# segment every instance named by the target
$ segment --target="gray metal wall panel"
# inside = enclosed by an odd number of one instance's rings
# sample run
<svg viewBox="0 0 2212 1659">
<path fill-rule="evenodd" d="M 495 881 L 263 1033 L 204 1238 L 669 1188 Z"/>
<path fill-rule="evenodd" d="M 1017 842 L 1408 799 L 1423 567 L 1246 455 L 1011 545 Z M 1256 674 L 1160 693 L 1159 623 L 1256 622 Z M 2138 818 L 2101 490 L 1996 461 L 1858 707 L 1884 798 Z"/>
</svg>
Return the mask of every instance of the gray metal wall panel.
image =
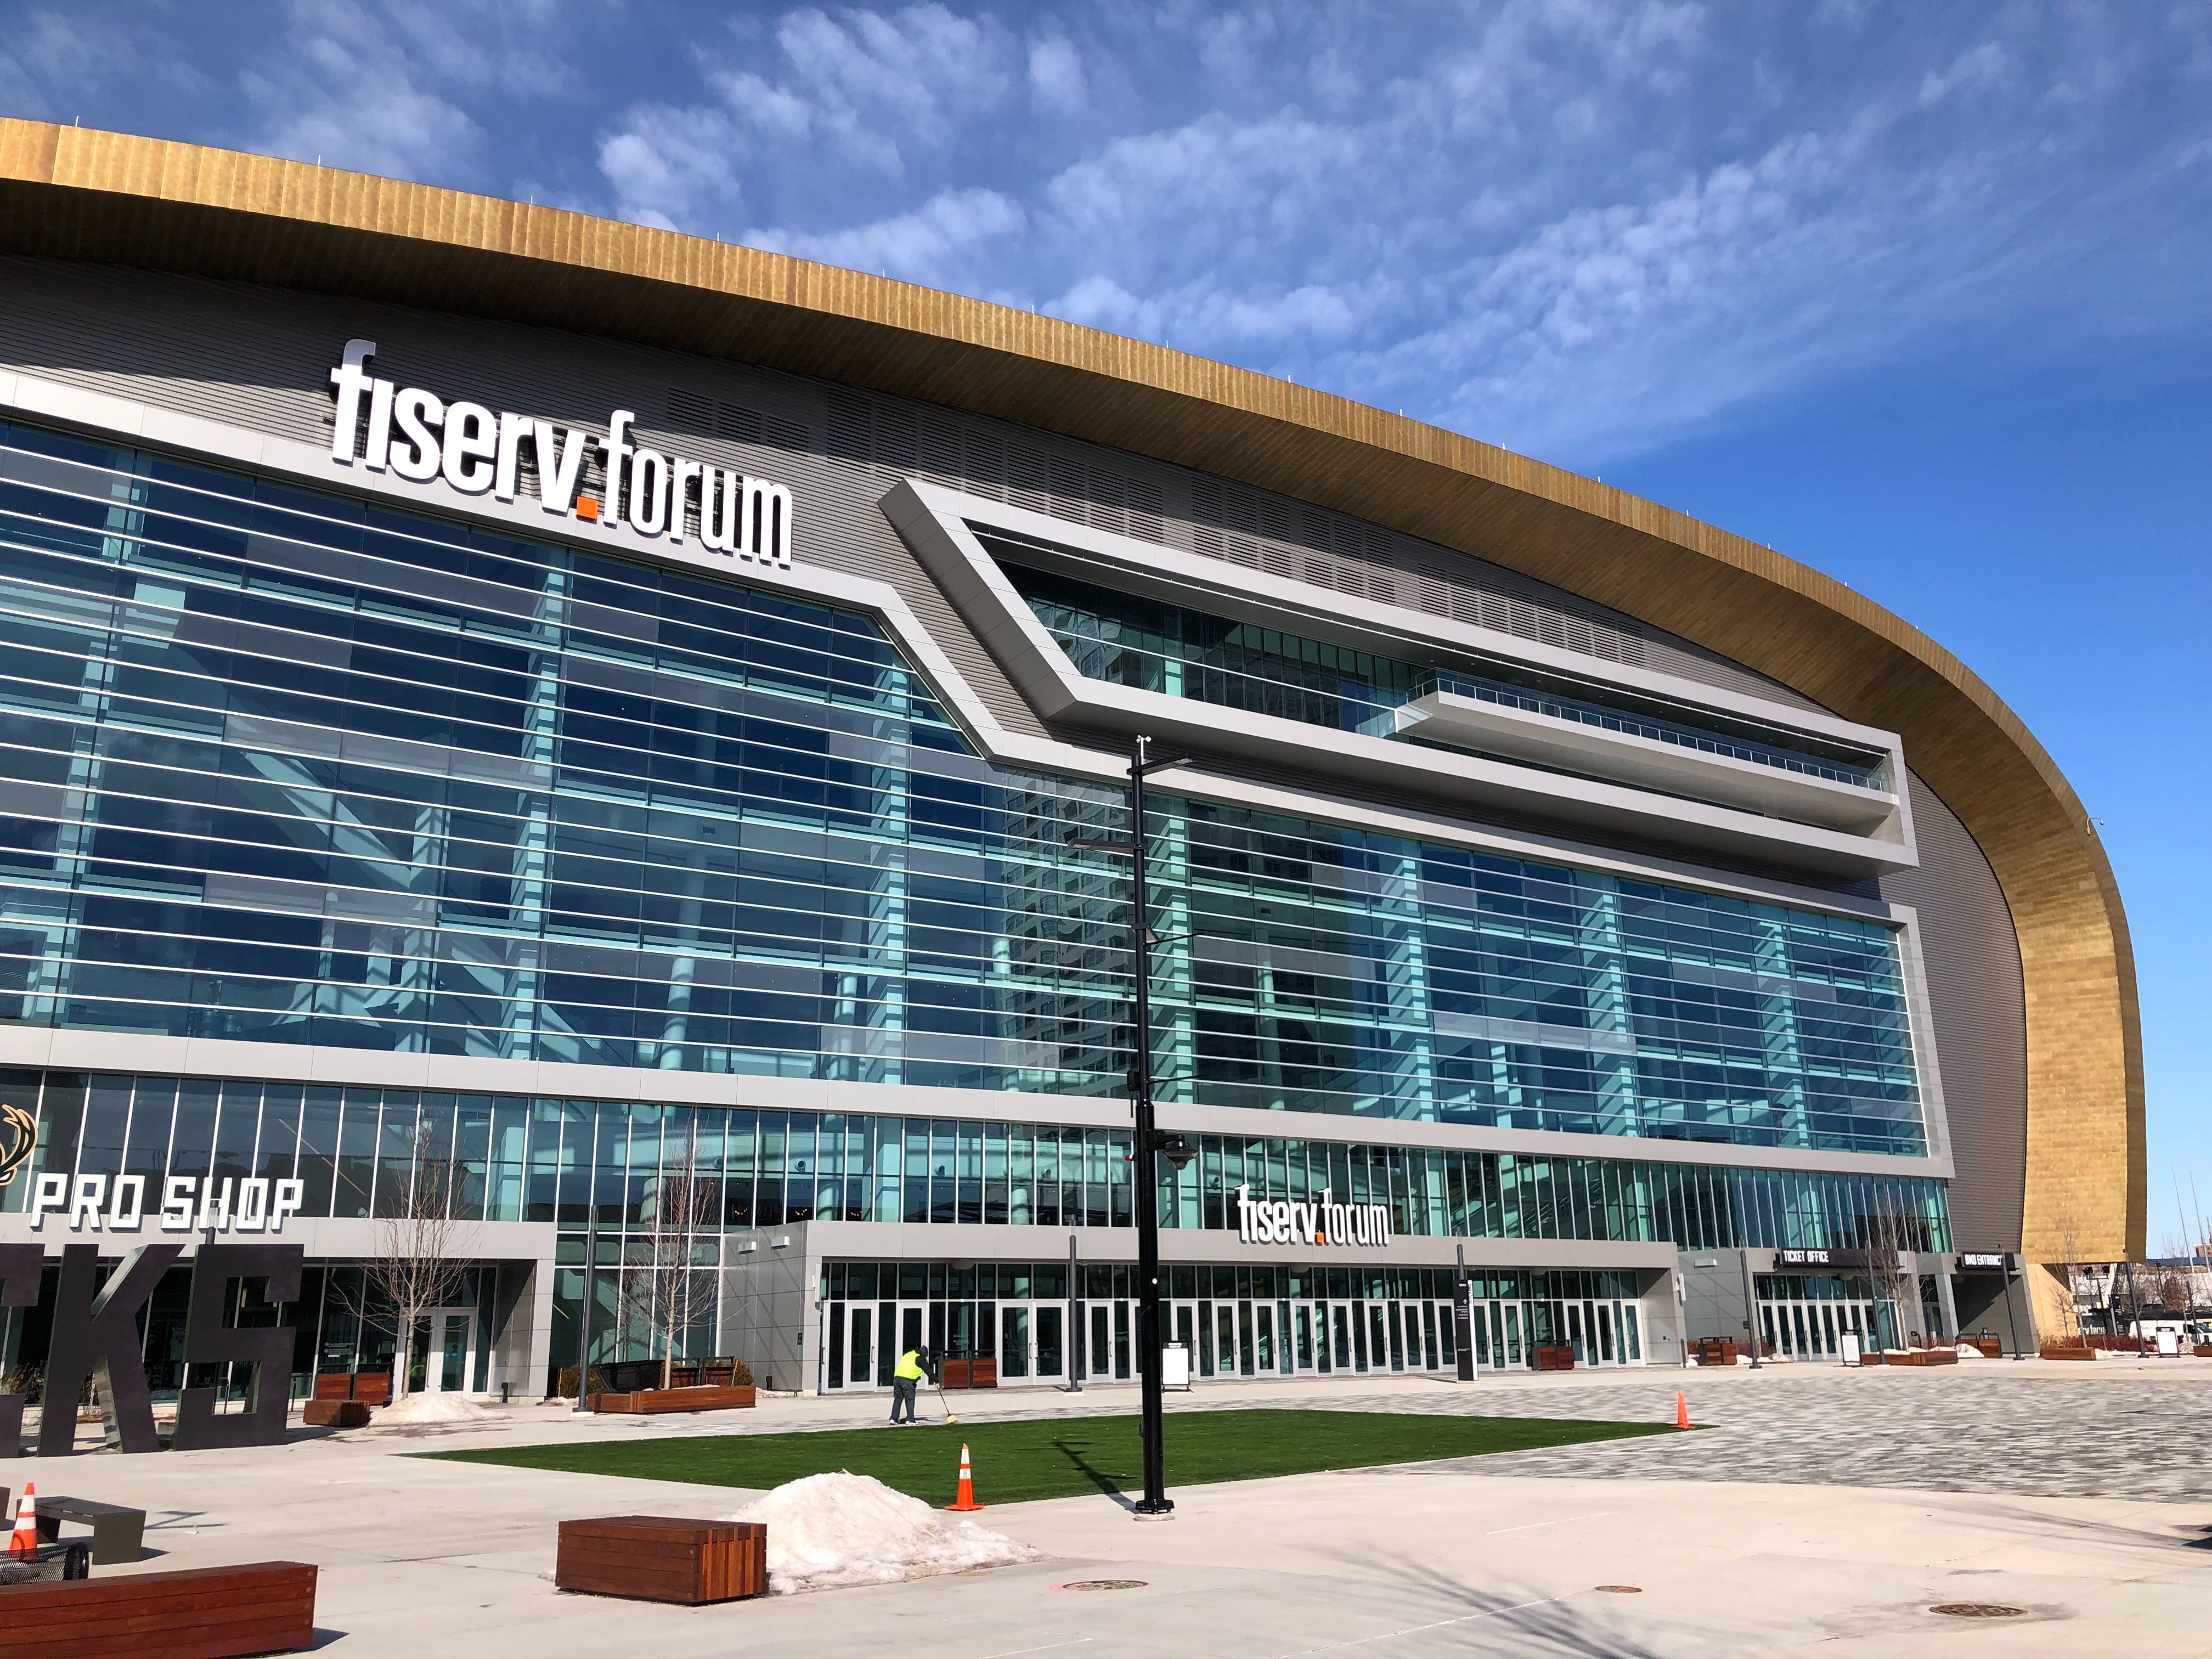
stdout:
<svg viewBox="0 0 2212 1659">
<path fill-rule="evenodd" d="M 311 442 L 328 434 L 327 373 L 346 337 L 375 337 L 378 371 L 397 380 L 565 422 L 597 426 L 617 404 L 636 410 L 642 430 L 697 454 L 791 483 L 809 558 L 894 583 L 1000 719 L 1018 731 L 1039 729 L 1024 703 L 884 521 L 875 504 L 896 479 L 911 473 L 1039 511 L 1559 647 L 1811 708 L 1818 705 L 1746 668 L 1634 619 L 1479 559 L 1282 496 L 1142 457 L 945 408 L 691 355 L 489 320 L 304 293 L 108 267 L 13 258 L 0 260 L 0 362 L 58 380 Z"/>
<path fill-rule="evenodd" d="M 1882 878 L 1882 896 L 1917 909 L 1948 1118 L 1958 1174 L 1949 1194 L 1956 1247 L 1978 1250 L 2017 1250 L 2021 1243 L 2027 1127 L 2027 1071 L 2023 970 L 2009 908 L 1984 854 L 1956 817 L 1917 775 L 1907 775 L 1921 865 L 1917 869 Z"/>
</svg>

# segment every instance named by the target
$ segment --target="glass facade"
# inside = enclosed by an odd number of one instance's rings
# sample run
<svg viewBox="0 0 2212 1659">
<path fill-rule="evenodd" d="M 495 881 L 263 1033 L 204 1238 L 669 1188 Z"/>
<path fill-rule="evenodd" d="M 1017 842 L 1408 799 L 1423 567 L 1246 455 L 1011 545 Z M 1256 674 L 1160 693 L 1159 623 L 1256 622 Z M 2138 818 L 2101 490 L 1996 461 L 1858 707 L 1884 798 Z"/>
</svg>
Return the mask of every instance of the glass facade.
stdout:
<svg viewBox="0 0 2212 1659">
<path fill-rule="evenodd" d="M 167 1176 L 303 1181 L 305 1216 L 372 1217 L 392 1213 L 411 1187 L 416 1159 L 452 1164 L 457 1218 L 651 1232 L 671 1182 L 703 1196 L 696 1213 L 712 1232 L 825 1219 L 911 1224 L 1119 1227 L 1133 1224 L 1129 1133 L 997 1121 L 727 1109 L 101 1074 L 0 1073 L 0 1091 L 37 1116 L 40 1145 L 31 1170 L 0 1192 L 0 1210 L 22 1210 L 37 1174 L 139 1175 L 156 1194 Z M 1851 1248 L 1895 1237 L 1931 1251 L 1951 1248 L 1940 1182 L 1278 1139 L 1193 1135 L 1200 1156 L 1161 1186 L 1164 1227 L 1235 1231 L 1239 1185 L 1258 1198 L 1384 1204 L 1401 1236 L 1674 1243 L 1684 1248 Z"/>
<path fill-rule="evenodd" d="M 1397 709 L 1432 692 L 1442 691 L 1759 764 L 1866 787 L 1887 789 L 1886 759 L 1877 751 L 1606 684 L 1471 653 L 1451 664 L 1416 665 L 1107 587 L 1022 562 L 1022 546 L 975 526 L 981 541 L 1078 671 L 1087 678 L 1316 725 L 1384 737 L 1399 736 Z"/>
<path fill-rule="evenodd" d="M 831 1080 L 1118 1097 L 1130 1060 L 1127 867 L 1070 842 L 1120 829 L 1119 791 L 984 763 L 869 619 L 678 569 L 661 569 L 18 427 L 0 438 L 0 1018 L 26 1024 Z M 1168 798 L 1146 827 L 1160 908 L 1152 1046 L 1164 1100 L 1537 1129 L 1905 1154 L 1926 1150 L 1897 933 L 1885 924 Z"/>
</svg>

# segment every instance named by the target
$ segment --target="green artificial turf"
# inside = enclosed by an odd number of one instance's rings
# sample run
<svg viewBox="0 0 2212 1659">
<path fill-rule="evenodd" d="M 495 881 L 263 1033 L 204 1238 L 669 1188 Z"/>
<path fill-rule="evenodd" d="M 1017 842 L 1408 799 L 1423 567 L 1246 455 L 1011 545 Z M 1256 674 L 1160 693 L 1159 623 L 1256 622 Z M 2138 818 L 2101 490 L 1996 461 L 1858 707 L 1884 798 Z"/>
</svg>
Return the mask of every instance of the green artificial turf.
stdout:
<svg viewBox="0 0 2212 1659">
<path fill-rule="evenodd" d="M 800 1432 L 538 1445 L 422 1454 L 453 1461 L 763 1489 L 814 1474 L 839 1470 L 873 1476 L 896 1489 L 939 1505 L 952 1501 L 961 1444 L 970 1446 L 978 1498 L 987 1504 L 1142 1488 L 1138 1419 L 1132 1414 Z M 1596 1421 L 1304 1410 L 1244 1409 L 1172 1413 L 1165 1428 L 1166 1474 L 1170 1487 L 1547 1447 L 1673 1431 L 1672 1425 Z"/>
</svg>

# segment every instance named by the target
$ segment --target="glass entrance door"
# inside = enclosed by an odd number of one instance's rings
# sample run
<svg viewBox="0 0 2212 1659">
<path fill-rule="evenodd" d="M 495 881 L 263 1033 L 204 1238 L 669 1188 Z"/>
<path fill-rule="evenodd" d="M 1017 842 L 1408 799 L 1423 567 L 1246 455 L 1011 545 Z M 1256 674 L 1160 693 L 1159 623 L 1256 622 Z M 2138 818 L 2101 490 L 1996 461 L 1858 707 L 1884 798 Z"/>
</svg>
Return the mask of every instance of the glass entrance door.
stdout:
<svg viewBox="0 0 2212 1659">
<path fill-rule="evenodd" d="M 1798 1360 L 1841 1362 L 1844 1335 L 1856 1334 L 1863 1352 L 1883 1345 L 1893 1327 L 1869 1281 L 1831 1276 L 1759 1275 L 1757 1285 L 1762 1337 L 1775 1355 Z"/>
<path fill-rule="evenodd" d="M 416 1327 L 417 1351 L 410 1364 L 410 1386 L 414 1391 L 437 1393 L 469 1393 L 469 1380 L 474 1358 L 476 1310 L 471 1308 L 440 1308 L 429 1310 Z"/>
<path fill-rule="evenodd" d="M 831 1369 L 830 1385 L 833 1388 L 867 1389 L 875 1386 L 878 1355 L 882 1324 L 876 1304 L 862 1303 L 849 1304 L 846 1310 L 847 1333 L 841 1353 L 839 1345 L 833 1340 L 830 1349 Z"/>
<path fill-rule="evenodd" d="M 1133 1372 L 1134 1328 L 1133 1304 L 1126 1299 L 1091 1299 L 1083 1305 L 1086 1327 L 1083 1357 L 1085 1376 L 1093 1381 L 1129 1380 Z"/>
</svg>

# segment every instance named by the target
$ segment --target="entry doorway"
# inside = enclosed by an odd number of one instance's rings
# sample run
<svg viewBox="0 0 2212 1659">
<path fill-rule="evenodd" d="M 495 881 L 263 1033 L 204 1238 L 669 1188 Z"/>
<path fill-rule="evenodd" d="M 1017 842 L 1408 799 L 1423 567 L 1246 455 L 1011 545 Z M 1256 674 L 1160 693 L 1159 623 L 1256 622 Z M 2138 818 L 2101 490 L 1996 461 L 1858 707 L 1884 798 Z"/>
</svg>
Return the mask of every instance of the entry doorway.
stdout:
<svg viewBox="0 0 2212 1659">
<path fill-rule="evenodd" d="M 1762 1336 L 1770 1352 L 1795 1360 L 1841 1362 L 1844 1335 L 1857 1337 L 1862 1351 L 1887 1345 L 1895 1331 L 1893 1311 L 1869 1280 L 1825 1275 L 1759 1274 L 1756 1285 Z"/>
<path fill-rule="evenodd" d="M 1087 1299 L 1080 1308 L 1083 1316 L 1082 1375 L 1090 1381 L 1129 1380 L 1133 1374 L 1133 1365 L 1135 1335 L 1133 1303 L 1122 1298 Z"/>
<path fill-rule="evenodd" d="M 408 1347 L 408 1393 L 468 1393 L 475 1358 L 477 1310 L 466 1306 L 428 1309 L 416 1321 Z"/>
</svg>

